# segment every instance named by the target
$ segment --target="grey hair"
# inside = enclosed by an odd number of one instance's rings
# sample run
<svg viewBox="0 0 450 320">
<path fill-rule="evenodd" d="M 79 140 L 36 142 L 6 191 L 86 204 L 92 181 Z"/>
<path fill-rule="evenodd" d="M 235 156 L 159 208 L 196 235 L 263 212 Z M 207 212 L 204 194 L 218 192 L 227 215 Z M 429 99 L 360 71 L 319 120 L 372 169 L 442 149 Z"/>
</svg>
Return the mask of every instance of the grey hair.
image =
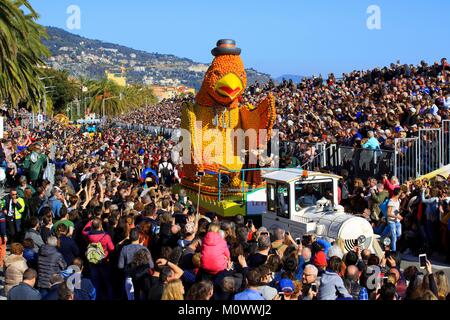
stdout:
<svg viewBox="0 0 450 320">
<path fill-rule="evenodd" d="M 271 247 L 271 241 L 269 236 L 265 235 L 261 236 L 260 236 L 258 240 L 258 249 L 263 250 L 265 250 Z"/>
<path fill-rule="evenodd" d="M 307 264 L 304 269 L 305 272 L 308 268 L 311 272 L 311 273 L 315 275 L 316 278 L 318 275 L 318 268 L 312 264 Z"/>
<path fill-rule="evenodd" d="M 50 236 L 47 241 L 47 245 L 51 246 L 52 247 L 57 247 L 58 240 L 57 239 L 55 236 Z"/>
<path fill-rule="evenodd" d="M 281 228 L 275 228 L 273 232 L 274 238 L 274 240 L 284 240 L 285 238 L 285 230 Z"/>
</svg>

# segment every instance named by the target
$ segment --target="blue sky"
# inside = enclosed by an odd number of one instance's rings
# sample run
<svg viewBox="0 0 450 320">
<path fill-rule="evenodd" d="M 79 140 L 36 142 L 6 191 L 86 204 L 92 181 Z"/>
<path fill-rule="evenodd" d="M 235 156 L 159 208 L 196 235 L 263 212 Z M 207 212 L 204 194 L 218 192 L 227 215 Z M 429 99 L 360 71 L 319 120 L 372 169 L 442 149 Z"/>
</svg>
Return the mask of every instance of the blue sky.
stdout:
<svg viewBox="0 0 450 320">
<path fill-rule="evenodd" d="M 308 75 L 333 72 L 337 75 L 355 69 L 365 69 L 386 65 L 399 59 L 403 62 L 417 64 L 423 59 L 431 63 L 445 56 L 450 58 L 450 25 L 449 20 L 450 0 L 321 0 L 317 1 L 309 0 L 228 0 L 222 1 L 208 0 L 129 0 L 125 1 L 109 0 L 29 0 L 41 16 L 39 23 L 64 28 L 68 31 L 87 37 L 115 43 L 151 52 L 168 53 L 206 63 L 210 62 L 212 57 L 210 52 L 219 38 L 234 38 L 241 49 L 245 65 L 275 76 L 286 74 Z M 381 8 L 381 30 L 370 30 L 366 27 L 367 9 L 372 4 Z M 78 5 L 81 11 L 81 30 L 68 30 L 65 23 L 69 16 L 66 11 L 70 5 Z"/>
</svg>

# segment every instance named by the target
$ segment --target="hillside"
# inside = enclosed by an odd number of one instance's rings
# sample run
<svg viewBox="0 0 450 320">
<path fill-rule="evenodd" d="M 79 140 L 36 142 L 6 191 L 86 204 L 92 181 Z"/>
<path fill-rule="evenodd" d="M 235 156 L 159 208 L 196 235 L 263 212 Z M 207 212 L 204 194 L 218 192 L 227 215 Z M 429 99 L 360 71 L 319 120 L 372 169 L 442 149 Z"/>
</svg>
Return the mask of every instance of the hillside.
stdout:
<svg viewBox="0 0 450 320">
<path fill-rule="evenodd" d="M 82 76 L 88 78 L 103 78 L 106 70 L 112 73 L 120 73 L 123 66 L 126 70 L 126 75 L 128 82 L 162 85 L 184 85 L 198 89 L 208 65 L 195 62 L 189 59 L 167 54 L 151 53 L 133 49 L 119 45 L 86 38 L 72 34 L 62 29 L 51 27 L 47 27 L 49 39 L 43 41 L 51 51 L 52 57 L 48 60 L 48 64 L 55 69 L 66 69 L 74 76 Z M 248 68 L 248 81 L 250 85 L 257 80 L 262 83 L 269 80 L 270 76 Z"/>
</svg>

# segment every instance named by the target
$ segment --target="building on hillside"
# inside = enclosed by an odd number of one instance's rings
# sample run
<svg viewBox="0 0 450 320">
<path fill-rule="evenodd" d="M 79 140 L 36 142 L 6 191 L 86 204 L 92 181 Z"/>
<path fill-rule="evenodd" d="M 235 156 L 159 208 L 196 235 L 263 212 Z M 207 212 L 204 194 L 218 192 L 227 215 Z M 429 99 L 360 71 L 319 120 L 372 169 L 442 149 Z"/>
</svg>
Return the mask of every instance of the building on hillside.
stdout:
<svg viewBox="0 0 450 320">
<path fill-rule="evenodd" d="M 127 84 L 126 77 L 121 74 L 117 74 L 111 73 L 107 71 L 105 71 L 105 72 L 107 79 L 112 81 L 121 86 L 125 87 Z"/>
<path fill-rule="evenodd" d="M 153 85 L 151 87 L 155 96 L 156 96 L 159 101 L 166 99 L 171 99 L 181 95 L 191 94 L 189 93 L 195 94 L 195 89 L 183 85 L 179 86 L 167 86 Z"/>
</svg>

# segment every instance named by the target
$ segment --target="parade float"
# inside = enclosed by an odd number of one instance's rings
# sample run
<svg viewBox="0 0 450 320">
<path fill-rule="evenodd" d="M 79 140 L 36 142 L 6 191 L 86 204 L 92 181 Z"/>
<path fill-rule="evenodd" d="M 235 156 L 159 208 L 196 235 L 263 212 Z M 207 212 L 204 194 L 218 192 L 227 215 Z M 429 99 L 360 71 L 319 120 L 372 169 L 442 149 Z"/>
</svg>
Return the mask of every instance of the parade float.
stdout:
<svg viewBox="0 0 450 320">
<path fill-rule="evenodd" d="M 252 201 L 252 194 L 264 189 L 265 185 L 261 178 L 261 174 L 254 164 L 250 164 L 242 155 L 242 150 L 253 150 L 266 146 L 271 137 L 273 125 L 276 119 L 275 98 L 270 94 L 255 106 L 242 103 L 242 96 L 247 85 L 247 77 L 243 62 L 240 56 L 241 51 L 233 40 L 224 39 L 217 42 L 217 47 L 212 50 L 214 59 L 206 73 L 201 88 L 192 104 L 187 103 L 183 106 L 181 127 L 188 136 L 184 135 L 181 140 L 188 144 L 189 150 L 183 149 L 184 154 L 182 187 L 186 190 L 191 200 L 195 200 L 203 211 L 213 211 L 223 216 L 233 216 L 247 213 L 247 204 Z M 236 140 L 244 141 L 242 148 L 237 146 Z M 248 132 L 253 133 L 252 137 L 245 139 Z"/>
<path fill-rule="evenodd" d="M 270 94 L 255 106 L 242 103 L 242 96 L 247 84 L 246 73 L 240 55 L 241 51 L 232 39 L 218 40 L 218 44 L 211 52 L 215 57 L 206 73 L 203 83 L 194 103 L 186 103 L 182 109 L 182 131 L 181 138 L 183 158 L 183 177 L 180 185 L 175 186 L 175 191 L 184 189 L 183 193 L 203 212 L 211 211 L 224 217 L 242 215 L 254 217 L 269 229 L 280 227 L 288 231 L 295 237 L 301 237 L 308 234 L 314 234 L 329 241 L 340 240 L 345 251 L 352 250 L 355 245 L 381 255 L 381 248 L 369 222 L 363 218 L 344 213 L 344 207 L 338 205 L 338 184 L 339 176 L 295 169 L 264 168 L 250 159 L 249 154 L 264 154 L 272 137 L 272 130 L 276 117 L 275 98 Z M 236 147 L 235 140 L 244 137 L 244 144 Z"/>
</svg>

